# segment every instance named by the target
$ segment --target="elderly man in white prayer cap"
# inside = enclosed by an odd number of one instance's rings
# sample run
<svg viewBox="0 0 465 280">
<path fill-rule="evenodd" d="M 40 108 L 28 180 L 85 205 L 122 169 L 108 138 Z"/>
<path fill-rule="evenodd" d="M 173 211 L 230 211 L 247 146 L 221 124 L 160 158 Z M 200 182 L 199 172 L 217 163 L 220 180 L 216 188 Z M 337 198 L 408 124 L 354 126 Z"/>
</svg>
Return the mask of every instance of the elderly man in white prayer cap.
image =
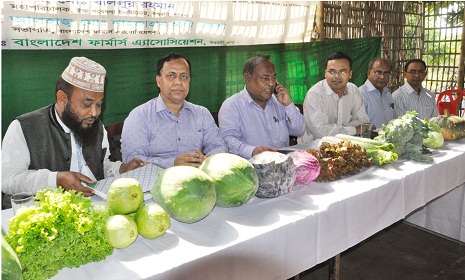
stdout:
<svg viewBox="0 0 465 280">
<path fill-rule="evenodd" d="M 9 197 L 15 193 L 27 191 L 34 193 L 38 190 L 46 188 L 56 188 L 60 186 L 67 190 L 73 189 L 87 196 L 93 195 L 94 190 L 86 185 L 101 179 L 123 173 L 147 164 L 139 159 L 133 159 L 130 163 L 113 162 L 109 160 L 109 145 L 106 131 L 100 119 L 101 110 L 104 99 L 104 87 L 106 71 L 101 65 L 85 57 L 74 57 L 57 81 L 55 93 L 56 102 L 43 108 L 16 117 L 9 126 L 2 143 L 2 209 L 9 206 Z"/>
</svg>

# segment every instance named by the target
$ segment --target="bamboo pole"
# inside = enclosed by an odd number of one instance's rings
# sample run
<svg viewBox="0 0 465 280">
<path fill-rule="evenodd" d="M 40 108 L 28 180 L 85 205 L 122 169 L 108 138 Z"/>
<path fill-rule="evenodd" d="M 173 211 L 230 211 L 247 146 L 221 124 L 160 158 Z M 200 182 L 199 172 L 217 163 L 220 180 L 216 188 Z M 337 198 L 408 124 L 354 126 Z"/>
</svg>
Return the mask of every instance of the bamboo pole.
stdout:
<svg viewBox="0 0 465 280">
<path fill-rule="evenodd" d="M 341 12 L 341 16 L 340 39 L 344 40 L 348 38 L 347 30 L 348 28 L 348 17 L 349 5 L 345 2 L 342 3 Z"/>
<path fill-rule="evenodd" d="M 458 76 L 458 80 L 457 85 L 458 89 L 463 89 L 464 83 L 464 66 L 465 60 L 464 62 L 465 54 L 465 10 L 464 8 L 463 22 L 462 26 L 463 26 L 462 30 L 461 45 L 460 57 L 459 61 Z"/>
<path fill-rule="evenodd" d="M 316 7 L 315 16 L 315 20 L 316 24 L 315 28 L 315 32 L 318 34 L 317 41 L 321 41 L 325 39 L 324 19 L 324 3 L 323 1 L 319 1 Z"/>
</svg>

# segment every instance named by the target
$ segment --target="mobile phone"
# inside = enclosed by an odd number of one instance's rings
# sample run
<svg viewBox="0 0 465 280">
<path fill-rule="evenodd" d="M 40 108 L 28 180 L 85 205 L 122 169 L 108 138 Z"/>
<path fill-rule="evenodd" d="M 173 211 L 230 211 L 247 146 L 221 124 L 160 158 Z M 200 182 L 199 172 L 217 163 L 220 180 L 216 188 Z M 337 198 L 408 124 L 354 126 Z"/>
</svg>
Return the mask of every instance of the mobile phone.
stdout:
<svg viewBox="0 0 465 280">
<path fill-rule="evenodd" d="M 273 94 L 277 95 L 278 94 L 277 89 L 278 83 L 276 83 L 273 93 Z"/>
</svg>

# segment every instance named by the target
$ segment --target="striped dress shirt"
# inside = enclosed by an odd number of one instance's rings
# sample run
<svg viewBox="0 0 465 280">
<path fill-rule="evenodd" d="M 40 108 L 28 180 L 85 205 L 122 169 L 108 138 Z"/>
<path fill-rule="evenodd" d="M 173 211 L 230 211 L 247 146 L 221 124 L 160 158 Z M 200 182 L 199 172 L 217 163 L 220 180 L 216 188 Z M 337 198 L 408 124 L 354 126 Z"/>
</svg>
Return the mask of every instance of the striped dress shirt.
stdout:
<svg viewBox="0 0 465 280">
<path fill-rule="evenodd" d="M 432 92 L 423 87 L 422 87 L 419 95 L 407 82 L 405 84 L 395 91 L 393 93 L 393 97 L 395 105 L 395 109 L 396 117 L 402 116 L 408 111 L 416 111 L 419 115 L 419 119 L 429 119 L 440 114 L 439 113 L 436 104 L 436 95 Z"/>
</svg>

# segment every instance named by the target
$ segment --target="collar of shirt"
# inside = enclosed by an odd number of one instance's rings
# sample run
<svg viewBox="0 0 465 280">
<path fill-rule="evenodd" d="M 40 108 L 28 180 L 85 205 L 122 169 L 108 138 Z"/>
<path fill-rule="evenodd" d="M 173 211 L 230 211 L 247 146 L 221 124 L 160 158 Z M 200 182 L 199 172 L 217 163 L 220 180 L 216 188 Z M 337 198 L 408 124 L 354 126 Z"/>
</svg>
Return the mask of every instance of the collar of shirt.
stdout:
<svg viewBox="0 0 465 280">
<path fill-rule="evenodd" d="M 69 129 L 64 123 L 63 123 L 56 110 L 56 109 L 54 110 L 55 116 L 58 122 L 65 132 L 66 133 L 71 133 L 70 127 Z"/>
<path fill-rule="evenodd" d="M 325 94 L 330 96 L 334 94 L 335 95 L 339 98 L 339 95 L 332 90 L 325 79 L 324 81 L 323 79 L 323 84 L 324 92 Z M 347 84 L 346 86 L 343 93 L 341 97 L 347 95 L 348 93 Z"/>
<path fill-rule="evenodd" d="M 166 105 L 162 97 L 160 96 L 159 96 L 155 98 L 156 110 L 157 113 L 165 110 L 169 110 Z M 192 104 L 184 100 L 182 109 L 180 110 L 188 109 L 192 111 Z"/>
<path fill-rule="evenodd" d="M 408 83 L 406 82 L 404 85 L 405 88 L 409 94 L 418 94 L 416 90 L 414 90 L 412 86 Z M 425 92 L 425 88 L 421 86 L 420 87 L 420 93 L 424 93 Z"/>
<path fill-rule="evenodd" d="M 248 104 L 254 104 L 254 106 L 257 106 L 261 108 L 252 98 L 250 94 L 247 90 L 245 86 L 243 90 L 244 94 L 244 98 L 245 97 Z M 266 106 L 268 106 L 270 104 L 274 104 L 277 100 L 273 93 L 271 97 L 271 98 L 267 100 Z"/>
<path fill-rule="evenodd" d="M 375 92 L 379 93 L 378 89 L 367 79 L 365 83 L 365 84 L 369 93 L 370 92 L 377 91 Z M 385 94 L 389 93 L 389 89 L 385 86 L 382 91 L 381 94 L 381 95 L 385 95 Z"/>
</svg>

